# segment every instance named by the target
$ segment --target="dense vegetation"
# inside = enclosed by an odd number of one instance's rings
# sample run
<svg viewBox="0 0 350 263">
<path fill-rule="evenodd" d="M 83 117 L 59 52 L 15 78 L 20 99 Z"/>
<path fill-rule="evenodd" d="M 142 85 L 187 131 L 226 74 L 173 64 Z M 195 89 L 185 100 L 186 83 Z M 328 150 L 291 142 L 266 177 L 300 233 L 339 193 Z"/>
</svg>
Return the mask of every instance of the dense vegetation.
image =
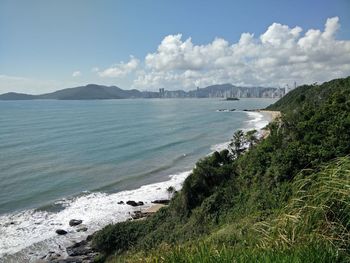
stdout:
<svg viewBox="0 0 350 263">
<path fill-rule="evenodd" d="M 350 260 L 350 156 L 350 77 L 316 85 L 299 87 L 267 109 L 282 111 L 281 119 L 268 125 L 269 134 L 267 138 L 256 144 L 252 132 L 245 135 L 250 140 L 250 150 L 243 153 L 240 149 L 239 139 L 245 136 L 236 132 L 232 144 L 232 151 L 226 150 L 200 160 L 190 176 L 185 180 L 182 190 L 174 195 L 168 207 L 162 209 L 149 219 L 135 222 L 126 222 L 107 226 L 96 234 L 93 241 L 94 246 L 105 254 L 110 262 L 273 262 L 346 262 Z"/>
</svg>

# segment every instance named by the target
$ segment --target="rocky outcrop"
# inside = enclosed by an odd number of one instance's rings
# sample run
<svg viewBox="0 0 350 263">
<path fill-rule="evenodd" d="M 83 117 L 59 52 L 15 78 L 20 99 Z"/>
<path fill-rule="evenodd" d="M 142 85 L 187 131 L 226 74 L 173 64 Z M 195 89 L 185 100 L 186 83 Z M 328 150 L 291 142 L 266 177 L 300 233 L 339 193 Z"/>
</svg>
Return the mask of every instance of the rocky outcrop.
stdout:
<svg viewBox="0 0 350 263">
<path fill-rule="evenodd" d="M 87 238 L 87 239 L 80 242 L 78 242 L 71 246 L 66 248 L 66 253 L 67 251 L 68 257 L 66 258 L 56 258 L 54 257 L 58 255 L 50 256 L 49 254 L 50 258 L 49 262 L 58 263 L 92 263 L 99 254 L 99 253 L 92 248 L 91 243 L 91 238 Z"/>
<path fill-rule="evenodd" d="M 39 263 L 42 262 L 51 262 L 59 259 L 61 256 L 60 254 L 53 251 L 49 251 L 46 255 L 41 257 L 39 261 L 35 261 Z"/>
</svg>

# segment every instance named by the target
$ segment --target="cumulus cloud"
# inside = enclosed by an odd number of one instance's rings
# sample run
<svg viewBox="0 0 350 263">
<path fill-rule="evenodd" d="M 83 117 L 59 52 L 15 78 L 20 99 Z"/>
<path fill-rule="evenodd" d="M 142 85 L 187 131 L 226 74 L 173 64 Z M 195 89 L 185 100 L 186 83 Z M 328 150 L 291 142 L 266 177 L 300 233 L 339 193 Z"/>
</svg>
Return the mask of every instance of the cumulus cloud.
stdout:
<svg viewBox="0 0 350 263">
<path fill-rule="evenodd" d="M 80 77 L 81 76 L 81 72 L 79 71 L 75 71 L 72 73 L 72 77 Z"/>
<path fill-rule="evenodd" d="M 295 43 L 295 41 L 299 36 L 302 30 L 303 29 L 299 27 L 289 28 L 288 26 L 279 24 L 280 23 L 273 23 L 267 30 L 265 33 L 260 36 L 260 37 L 262 44 L 269 44 L 273 46 L 283 46 L 288 48 L 292 47 Z"/>
<path fill-rule="evenodd" d="M 121 62 L 106 69 L 102 71 L 99 71 L 97 68 L 97 72 L 100 77 L 109 77 L 114 78 L 123 77 L 129 74 L 137 69 L 139 65 L 140 61 L 136 58 L 132 56 L 130 56 L 130 59 L 127 63 Z"/>
<path fill-rule="evenodd" d="M 300 26 L 291 27 L 277 23 L 270 25 L 264 33 L 257 37 L 250 33 L 243 33 L 237 43 L 231 43 L 221 38 L 216 38 L 210 43 L 203 45 L 195 45 L 190 38 L 183 40 L 181 34 L 167 36 L 163 39 L 155 52 L 147 54 L 145 58 L 145 69 L 139 71 L 133 82 L 134 87 L 149 89 L 161 87 L 174 88 L 189 88 L 227 82 L 239 85 L 246 85 L 283 86 L 294 82 L 305 83 L 322 82 L 333 78 L 342 77 L 350 75 L 350 40 L 336 40 L 336 34 L 340 26 L 338 17 L 328 18 L 323 30 L 315 29 L 309 29 L 303 35 L 303 30 Z M 119 64 L 103 74 L 122 75 L 124 66 L 128 64 Z"/>
</svg>

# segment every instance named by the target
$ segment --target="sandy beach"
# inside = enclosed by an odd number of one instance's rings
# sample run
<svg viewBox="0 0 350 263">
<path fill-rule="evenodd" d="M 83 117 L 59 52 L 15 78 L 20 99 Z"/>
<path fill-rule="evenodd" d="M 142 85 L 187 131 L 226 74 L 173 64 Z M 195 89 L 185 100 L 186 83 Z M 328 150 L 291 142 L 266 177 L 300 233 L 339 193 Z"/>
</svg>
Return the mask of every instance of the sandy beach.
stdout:
<svg viewBox="0 0 350 263">
<path fill-rule="evenodd" d="M 145 210 L 146 213 L 155 213 L 161 208 L 167 206 L 163 204 L 155 204 Z"/>
<path fill-rule="evenodd" d="M 281 112 L 279 111 L 262 110 L 257 110 L 257 112 L 264 113 L 266 113 L 270 115 L 271 117 L 271 121 L 270 119 L 269 123 L 279 120 L 281 116 Z M 261 132 L 262 139 L 266 139 L 270 134 L 270 131 L 267 129 L 262 129 L 262 134 Z"/>
<path fill-rule="evenodd" d="M 258 112 L 270 114 L 272 119 L 271 118 L 271 122 L 276 120 L 280 118 L 281 116 L 281 112 L 279 111 L 262 110 L 258 110 Z"/>
</svg>

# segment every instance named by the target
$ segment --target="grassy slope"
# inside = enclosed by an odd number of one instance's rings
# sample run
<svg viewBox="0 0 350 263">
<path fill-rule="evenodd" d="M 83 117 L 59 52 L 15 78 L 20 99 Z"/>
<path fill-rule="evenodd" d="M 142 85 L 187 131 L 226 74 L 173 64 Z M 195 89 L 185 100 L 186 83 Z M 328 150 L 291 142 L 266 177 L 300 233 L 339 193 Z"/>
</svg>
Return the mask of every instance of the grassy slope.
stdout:
<svg viewBox="0 0 350 263">
<path fill-rule="evenodd" d="M 305 86 L 297 88 L 268 109 L 283 111 L 282 122 L 269 124 L 270 136 L 235 161 L 230 160 L 227 152 L 217 153 L 198 162 L 191 176 L 184 182 L 183 190 L 174 196 L 169 207 L 162 209 L 150 219 L 138 222 L 127 222 L 109 226 L 98 233 L 94 239 L 95 246 L 106 254 L 117 254 L 110 259 L 115 262 L 126 261 L 165 262 L 232 262 L 233 257 L 237 262 L 263 261 L 268 262 L 302 262 L 306 259 L 310 262 L 342 262 L 348 255 L 346 251 L 350 242 L 349 181 L 349 157 L 336 161 L 330 160 L 350 154 L 350 78 L 331 81 L 318 86 Z"/>
</svg>

